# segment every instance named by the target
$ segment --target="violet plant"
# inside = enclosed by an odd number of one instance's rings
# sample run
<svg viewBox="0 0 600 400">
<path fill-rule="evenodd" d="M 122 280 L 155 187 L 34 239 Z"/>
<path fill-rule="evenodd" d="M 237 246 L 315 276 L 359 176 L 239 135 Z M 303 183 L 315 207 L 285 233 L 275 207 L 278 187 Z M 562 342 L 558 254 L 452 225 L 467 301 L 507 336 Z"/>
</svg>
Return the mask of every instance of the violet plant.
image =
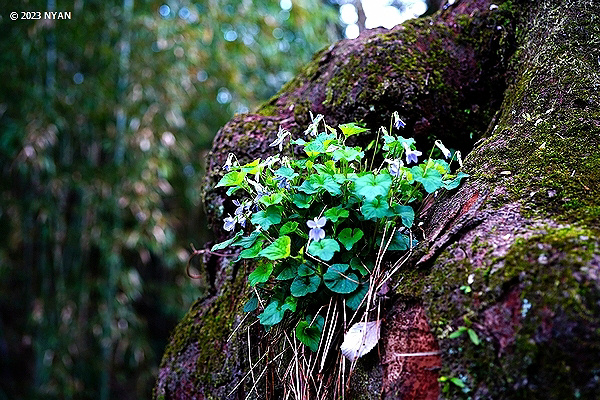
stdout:
<svg viewBox="0 0 600 400">
<path fill-rule="evenodd" d="M 415 218 L 414 206 L 427 194 L 456 188 L 467 173 L 452 174 L 450 166 L 458 152 L 452 153 L 437 140 L 436 145 L 448 161 L 429 157 L 419 163 L 422 153 L 415 149 L 415 139 L 390 134 L 405 127 L 404 122 L 394 112 L 389 132 L 381 127 L 369 158 L 362 147 L 345 145 L 348 138 L 368 130 L 354 123 L 344 124 L 335 128 L 326 124 L 322 115 L 318 115 L 305 131 L 303 137 L 292 140 L 289 131 L 280 129 L 272 146 L 283 150 L 283 146 L 300 146 L 306 155 L 299 158 L 277 155 L 240 165 L 232 154 L 224 167 L 227 172 L 216 187 L 228 187 L 227 196 L 234 196 L 235 213 L 224 218 L 224 229 L 233 233 L 231 238 L 212 247 L 212 251 L 233 247 L 242 248 L 236 261 L 247 259 L 257 265 L 247 279 L 254 293 L 243 309 L 249 313 L 258 309 L 259 322 L 269 329 L 279 324 L 293 329 L 297 338 L 313 351 L 317 350 L 323 328 L 322 306 L 329 303 L 332 297 L 342 301 L 350 311 L 355 311 L 364 305 L 376 256 L 384 244 L 386 252 L 399 255 L 417 245 L 410 232 Z M 382 156 L 383 163 L 372 169 L 376 154 Z M 384 232 L 393 232 L 384 242 Z"/>
</svg>

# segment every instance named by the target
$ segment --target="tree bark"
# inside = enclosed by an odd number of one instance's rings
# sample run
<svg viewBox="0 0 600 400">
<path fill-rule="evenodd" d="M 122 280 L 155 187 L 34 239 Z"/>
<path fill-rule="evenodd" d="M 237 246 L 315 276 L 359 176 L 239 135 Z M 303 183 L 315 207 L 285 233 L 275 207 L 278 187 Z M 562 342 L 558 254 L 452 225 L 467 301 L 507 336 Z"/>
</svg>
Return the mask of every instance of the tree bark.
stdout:
<svg viewBox="0 0 600 400">
<path fill-rule="evenodd" d="M 410 261 L 396 276 L 386 302 L 379 350 L 361 359 L 346 398 L 400 398 L 404 399 L 469 398 L 481 399 L 598 398 L 600 391 L 600 5 L 596 1 L 556 0 L 491 2 L 486 0 L 462 0 L 429 18 L 408 22 L 391 30 L 369 30 L 354 40 L 344 40 L 318 53 L 304 71 L 254 114 L 238 115 L 219 131 L 210 156 L 204 202 L 218 237 L 226 237 L 219 226 L 229 207 L 222 191 L 213 189 L 229 151 L 244 161 L 267 155 L 280 125 L 298 136 L 309 120 L 308 111 L 324 114 L 330 126 L 359 119 L 375 130 L 398 109 L 419 144 L 438 138 L 468 154 L 463 168 L 471 177 L 456 191 L 440 194 L 420 215 L 422 241 Z M 209 298 L 199 300 L 175 330 L 162 362 L 155 393 L 156 399 L 275 397 L 278 389 L 261 383 L 252 391 L 252 378 L 239 383 L 266 346 L 262 329 L 243 321 L 247 271 L 244 265 L 230 265 L 231 257 L 206 256 L 205 260 L 214 290 Z M 481 342 L 477 346 L 466 334 L 453 339 L 448 336 L 462 326 L 472 329 Z M 404 357 L 399 354 L 438 350 L 441 356 Z M 466 389 L 452 383 L 438 385 L 438 377 L 459 378 Z"/>
</svg>

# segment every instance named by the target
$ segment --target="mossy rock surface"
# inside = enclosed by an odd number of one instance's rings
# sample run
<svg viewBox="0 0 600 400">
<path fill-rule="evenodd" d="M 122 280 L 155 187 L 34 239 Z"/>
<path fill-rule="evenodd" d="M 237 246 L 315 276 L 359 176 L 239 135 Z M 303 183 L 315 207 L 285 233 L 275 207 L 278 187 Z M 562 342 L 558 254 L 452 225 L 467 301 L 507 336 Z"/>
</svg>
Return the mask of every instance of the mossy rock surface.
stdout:
<svg viewBox="0 0 600 400">
<path fill-rule="evenodd" d="M 225 399 L 247 366 L 244 359 L 247 348 L 246 343 L 238 337 L 231 341 L 226 340 L 236 323 L 240 323 L 240 317 L 244 302 L 244 297 L 239 295 L 245 291 L 246 278 L 243 273 L 227 266 L 226 271 L 233 277 L 222 284 L 222 291 L 216 295 L 194 303 L 185 317 L 176 327 L 164 355 L 159 375 L 159 380 L 154 392 L 154 397 L 158 399 Z"/>
<path fill-rule="evenodd" d="M 474 398 L 510 399 L 515 398 L 592 398 L 599 392 L 600 352 L 600 244 L 596 231 L 574 227 L 551 226 L 546 222 L 521 219 L 523 226 L 492 230 L 492 226 L 501 226 L 502 220 L 491 218 L 475 231 L 448 247 L 431 271 L 424 284 L 423 297 L 433 329 L 444 355 L 442 375 L 463 378 Z M 448 337 L 462 326 L 473 328 L 482 343 L 476 346 L 465 333 L 455 340 Z M 455 386 L 454 398 L 464 398 L 464 394 Z M 504 217 L 516 217 L 510 211 L 504 210 Z M 490 229 L 487 237 L 482 233 Z"/>
<path fill-rule="evenodd" d="M 243 162 L 273 154 L 272 143 L 280 126 L 298 136 L 309 121 L 308 111 L 325 114 L 330 125 L 358 120 L 376 129 L 395 111 L 400 111 L 408 122 L 406 134 L 425 144 L 436 134 L 450 146 L 470 152 L 463 167 L 471 176 L 457 191 L 439 194 L 419 215 L 421 242 L 409 262 L 393 278 L 382 315 L 384 322 L 379 350 L 360 363 L 353 381 L 355 398 L 417 398 L 415 392 L 427 398 L 478 399 L 600 399 L 600 64 L 600 3 L 574 0 L 497 1 L 461 0 L 435 16 L 387 30 L 372 30 L 351 41 L 342 41 L 318 53 L 304 71 L 254 114 L 235 116 L 218 134 L 210 157 L 204 200 L 217 235 L 223 239 L 222 218 L 234 210 L 222 191 L 211 189 L 224 173 L 221 167 L 231 151 Z M 247 339 L 225 340 L 242 321 L 247 269 L 229 265 L 228 258 L 206 257 L 215 296 L 195 305 L 176 330 L 164 357 L 155 394 L 155 398 L 225 398 L 249 370 Z M 411 364 L 397 354 L 439 349 L 440 356 Z M 259 329 L 250 331 L 255 354 L 269 346 Z M 477 345 L 465 334 L 452 340 L 449 336 L 462 326 L 472 330 L 480 341 Z M 462 379 L 465 390 L 454 384 L 437 386 L 437 375 Z M 246 380 L 229 397 L 244 398 L 253 386 Z M 422 374 L 424 385 L 411 379 L 414 370 Z M 261 393 L 273 394 L 279 389 L 263 387 Z"/>
<path fill-rule="evenodd" d="M 519 47 L 511 62 L 515 73 L 497 119 L 487 135 L 467 158 L 465 167 L 471 174 L 469 181 L 453 196 L 441 199 L 428 211 L 426 229 L 429 246 L 419 254 L 418 270 L 423 278 L 413 291 L 421 296 L 443 355 L 442 375 L 463 379 L 468 391 L 451 384 L 444 398 L 534 399 L 597 398 L 600 394 L 600 287 L 597 282 L 600 269 L 600 220 L 597 215 L 600 204 L 600 97 L 589 88 L 600 87 L 600 68 L 596 59 L 600 52 L 582 44 L 600 42 L 600 4 L 569 1 L 542 1 L 523 11 L 517 38 Z M 471 328 L 482 342 L 476 346 L 466 333 L 454 340 L 448 337 L 461 326 Z"/>
</svg>

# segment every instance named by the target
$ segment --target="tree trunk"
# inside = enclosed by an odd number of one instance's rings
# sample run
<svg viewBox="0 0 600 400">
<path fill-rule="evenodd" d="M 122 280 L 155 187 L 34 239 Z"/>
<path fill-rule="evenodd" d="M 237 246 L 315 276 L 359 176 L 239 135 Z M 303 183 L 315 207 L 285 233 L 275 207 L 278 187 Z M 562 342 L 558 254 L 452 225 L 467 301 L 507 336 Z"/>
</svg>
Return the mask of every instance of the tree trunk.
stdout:
<svg viewBox="0 0 600 400">
<path fill-rule="evenodd" d="M 600 4 L 593 0 L 553 0 L 492 2 L 485 0 L 461 0 L 430 18 L 410 21 L 391 30 L 369 30 L 354 40 L 344 40 L 318 53 L 304 71 L 254 114 L 236 115 L 215 138 L 206 184 L 205 203 L 217 236 L 224 238 L 220 220 L 231 211 L 222 191 L 212 189 L 220 177 L 228 152 L 234 152 L 242 162 L 266 155 L 280 125 L 298 136 L 309 121 L 308 111 L 324 114 L 330 126 L 359 119 L 375 130 L 397 109 L 419 144 L 438 138 L 467 154 L 464 169 L 471 176 L 458 190 L 441 194 L 420 215 L 423 240 L 408 264 L 395 275 L 394 289 L 387 294 L 379 350 L 361 359 L 346 398 L 416 398 L 535 399 L 596 398 L 600 397 L 600 124 Z M 154 398 L 277 398 L 277 389 L 258 377 L 263 367 L 253 369 L 258 387 L 252 391 L 253 378 L 237 386 L 265 348 L 264 330 L 243 320 L 247 270 L 243 264 L 230 265 L 232 257 L 207 256 L 204 260 L 214 288 L 212 296 L 198 301 L 176 329 L 163 358 Z M 480 341 L 477 346 L 467 333 L 455 339 L 448 336 L 463 326 L 472 330 Z M 438 350 L 441 356 L 405 357 L 400 354 Z M 465 389 L 449 380 L 458 377 Z"/>
</svg>

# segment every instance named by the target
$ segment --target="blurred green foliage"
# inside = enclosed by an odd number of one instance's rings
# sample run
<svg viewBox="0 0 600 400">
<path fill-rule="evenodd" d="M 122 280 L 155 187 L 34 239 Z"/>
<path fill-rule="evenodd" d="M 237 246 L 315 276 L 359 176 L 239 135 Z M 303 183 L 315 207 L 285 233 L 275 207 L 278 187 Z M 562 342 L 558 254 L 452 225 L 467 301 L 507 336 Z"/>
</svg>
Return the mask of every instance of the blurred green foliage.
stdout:
<svg viewBox="0 0 600 400">
<path fill-rule="evenodd" d="M 0 398 L 89 399 L 124 399 L 149 398 L 168 333 L 194 300 L 208 290 L 206 279 L 192 280 L 185 275 L 185 265 L 190 253 L 189 243 L 207 239 L 199 192 L 204 160 L 215 132 L 235 113 L 254 109 L 258 103 L 274 94 L 315 51 L 336 39 L 336 10 L 318 0 L 273 1 L 224 0 L 184 1 L 33 1 L 3 7 L 0 22 L 0 393 Z M 11 11 L 71 11 L 71 20 L 10 20 L 7 13 Z"/>
</svg>

